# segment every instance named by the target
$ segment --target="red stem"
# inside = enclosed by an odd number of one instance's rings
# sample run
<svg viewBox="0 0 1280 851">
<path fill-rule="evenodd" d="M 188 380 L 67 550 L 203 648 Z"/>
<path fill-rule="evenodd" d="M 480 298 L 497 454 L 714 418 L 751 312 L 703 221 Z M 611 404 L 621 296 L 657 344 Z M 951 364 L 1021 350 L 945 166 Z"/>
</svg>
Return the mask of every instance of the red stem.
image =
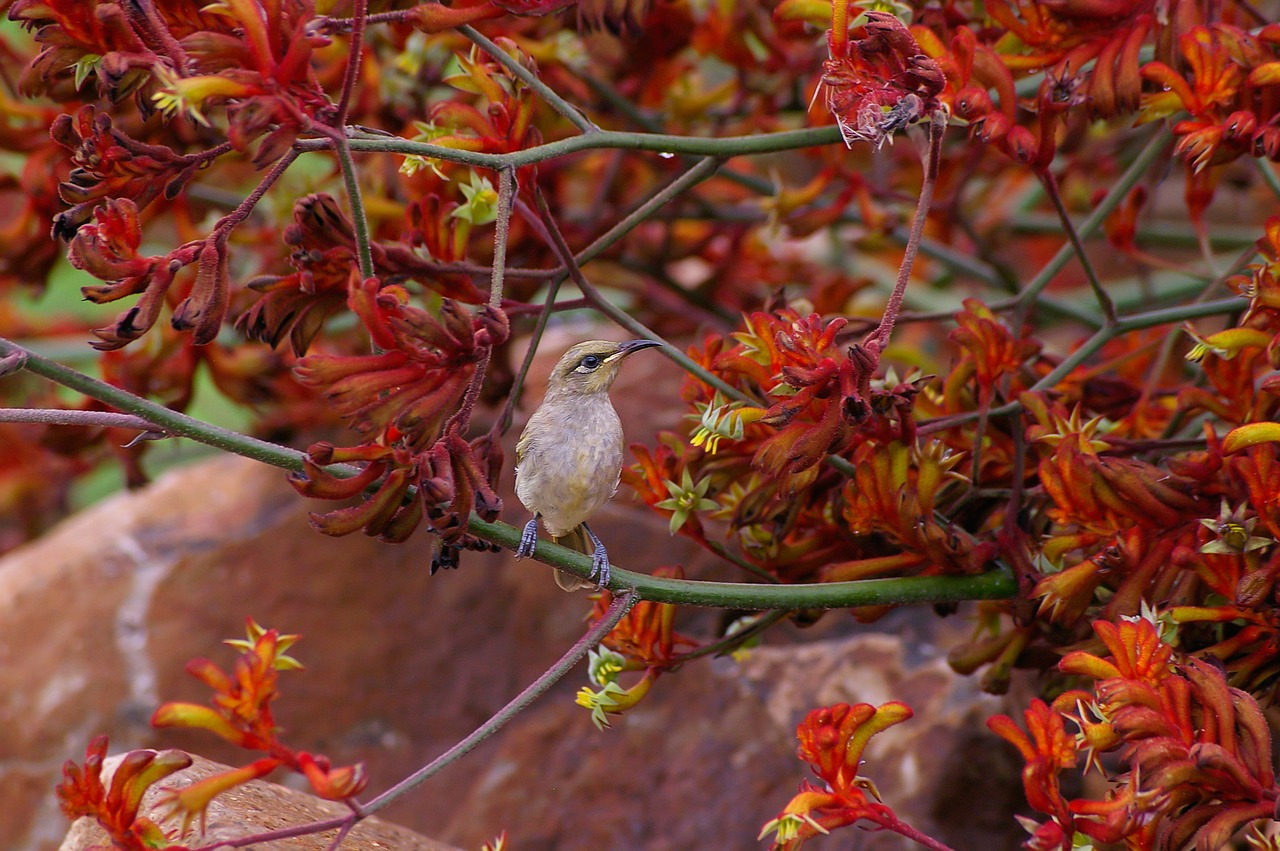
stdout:
<svg viewBox="0 0 1280 851">
<path fill-rule="evenodd" d="M 249 217 L 260 200 L 299 155 L 299 151 L 291 150 L 280 158 L 272 167 L 255 188 L 234 210 L 219 220 L 209 238 L 210 239 L 220 235 L 224 238 L 233 229 Z"/>
<path fill-rule="evenodd" d="M 348 62 L 344 72 L 344 77 L 336 116 L 332 125 L 340 132 L 347 122 L 347 118 L 351 97 L 361 64 L 363 43 L 367 20 L 368 0 L 354 0 L 352 24 Z"/>
<path fill-rule="evenodd" d="M 951 847 L 927 835 L 893 816 L 891 821 L 884 825 L 886 829 L 899 834 L 920 844 L 932 851 L 954 851 Z"/>
<path fill-rule="evenodd" d="M 938 175 L 942 137 L 947 122 L 943 111 L 935 111 L 928 125 L 928 152 L 926 156 L 924 177 L 914 217 L 895 286 L 877 330 L 869 342 L 877 359 L 887 346 L 900 310 L 905 292 L 917 254 L 923 230 L 928 214 Z"/>
</svg>

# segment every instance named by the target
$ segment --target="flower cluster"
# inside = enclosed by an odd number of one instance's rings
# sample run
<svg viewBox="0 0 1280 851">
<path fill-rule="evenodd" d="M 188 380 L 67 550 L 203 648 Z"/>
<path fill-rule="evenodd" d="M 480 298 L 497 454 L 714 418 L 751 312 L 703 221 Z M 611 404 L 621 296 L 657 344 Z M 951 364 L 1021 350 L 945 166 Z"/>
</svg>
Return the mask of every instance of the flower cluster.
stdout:
<svg viewBox="0 0 1280 851">
<path fill-rule="evenodd" d="M 210 705 L 172 702 L 161 705 L 151 718 L 154 726 L 205 730 L 238 747 L 263 753 L 263 757 L 243 767 L 216 774 L 181 789 L 167 791 L 165 805 L 170 814 L 180 818 L 184 835 L 196 820 L 202 823 L 212 799 L 227 790 L 265 776 L 282 767 L 303 775 L 314 793 L 329 800 L 344 800 L 358 795 L 368 781 L 363 765 L 333 767 L 325 756 L 291 749 L 280 737 L 271 704 L 279 694 L 278 677 L 281 671 L 300 670 L 302 665 L 286 653 L 299 637 L 261 628 L 250 619 L 246 639 L 225 642 L 242 651 L 229 673 L 207 659 L 197 659 L 188 664 L 187 671 L 214 691 Z"/>
<path fill-rule="evenodd" d="M 1006 715 L 989 719 L 991 729 L 1017 747 L 1026 762 L 1022 779 L 1030 805 L 1050 820 L 1029 827 L 1033 834 L 1026 847 L 1045 850 L 1078 848 L 1081 839 L 1140 848 L 1221 848 L 1239 829 L 1273 816 L 1279 791 L 1276 787 L 1269 727 L 1256 700 L 1246 692 L 1228 685 L 1222 669 L 1213 661 L 1179 654 L 1161 637 L 1155 616 L 1093 623 L 1107 656 L 1076 650 L 1063 658 L 1058 667 L 1065 673 L 1094 680 L 1089 688 L 1067 690 L 1050 705 L 1038 700 L 1025 712 L 1026 734 Z M 1108 783 L 1104 796 L 1068 800 L 1062 790 L 1061 773 L 1081 766 L 1100 772 Z M 1103 758 L 1103 754 L 1115 754 L 1119 762 Z M 1066 721 L 1079 730 L 1068 732 Z"/>
<path fill-rule="evenodd" d="M 191 765 L 192 757 L 181 751 L 134 750 L 123 756 L 111 776 L 109 786 L 102 778 L 109 739 L 99 735 L 87 746 L 83 766 L 69 760 L 63 767 L 63 780 L 56 789 L 62 812 L 70 819 L 92 817 L 107 834 L 113 848 L 122 851 L 147 851 L 158 847 L 186 851 L 186 847 L 170 843 L 164 831 L 154 822 L 138 813 L 144 793 L 152 786 L 166 777 Z"/>
<path fill-rule="evenodd" d="M 727 521 L 746 559 L 791 580 L 815 575 L 826 581 L 862 578 L 915 568 L 927 572 L 975 572 L 993 555 L 957 525 L 937 521 L 934 509 L 956 496 L 965 477 L 957 469 L 965 455 L 948 445 L 917 440 L 914 406 L 931 377 L 900 379 L 890 370 L 883 378 L 873 379 L 874 362 L 865 348 L 853 344 L 842 349 L 838 340 L 847 323 L 784 309 L 751 315 L 731 338 L 709 337 L 695 357 L 746 398 L 762 399 L 762 404 L 726 400 L 716 389 L 690 379 L 685 394 L 699 413 L 691 446 L 670 438 L 653 450 L 634 448 L 640 464 L 625 473 L 626 480 L 656 509 L 671 512 L 673 527 L 715 549 L 704 532 L 704 518 Z"/>
<path fill-rule="evenodd" d="M 827 834 L 835 829 L 861 823 L 870 829 L 887 830 L 916 838 L 914 831 L 900 820 L 889 806 L 882 803 L 873 781 L 859 774 L 864 751 L 871 737 L 913 716 L 911 708 L 897 701 L 876 707 L 866 704 L 838 704 L 813 710 L 797 728 L 798 757 L 809 764 L 824 786 L 803 782 L 799 792 L 777 817 L 763 827 L 760 838 L 773 834 L 775 851 L 793 851 L 815 836 Z"/>
<path fill-rule="evenodd" d="M 578 705 L 591 710 L 593 722 L 601 729 L 609 726 L 608 715 L 620 715 L 640 702 L 648 693 L 652 685 L 663 672 L 679 664 L 680 651 L 686 653 L 697 646 L 696 642 L 674 631 L 676 607 L 670 604 L 641 601 L 631 608 L 604 640 L 599 651 L 591 651 L 590 679 L 600 690 L 583 687 L 576 697 Z M 605 590 L 596 600 L 591 617 L 596 621 L 605 615 L 613 596 Z M 677 579 L 684 578 L 683 570 L 676 566 L 656 569 L 653 575 Z M 641 678 L 625 689 L 618 681 L 620 673 L 642 671 Z"/>
<path fill-rule="evenodd" d="M 207 730 L 236 746 L 266 754 L 247 766 L 212 775 L 178 790 L 155 786 L 165 778 L 192 765 L 191 757 L 182 751 L 135 750 L 123 755 L 107 786 L 102 777 L 108 738 L 100 735 L 87 747 L 84 765 L 67 762 L 57 793 L 63 811 L 69 818 L 92 817 L 107 833 L 113 848 L 129 851 L 163 848 L 185 851 L 186 846 L 171 843 L 169 834 L 147 817 L 138 815 L 144 794 L 154 786 L 163 792 L 163 809 L 180 820 L 180 833 L 185 836 L 198 821 L 202 832 L 208 808 L 215 796 L 284 767 L 304 776 L 315 794 L 331 800 L 348 800 L 361 792 L 367 781 L 363 765 L 333 767 L 325 756 L 291 749 L 282 739 L 270 705 L 279 694 L 277 682 L 279 671 L 300 670 L 302 666 L 286 653 L 299 637 L 264 629 L 249 620 L 246 639 L 225 642 L 242 651 L 229 673 L 204 658 L 189 663 L 187 671 L 214 690 L 210 705 L 170 702 L 159 707 L 151 719 L 154 726 Z"/>
<path fill-rule="evenodd" d="M 298 376 L 304 385 L 321 390 L 331 406 L 367 439 L 358 446 L 341 449 L 327 443 L 311 446 L 304 471 L 290 479 L 300 494 L 321 499 L 350 499 L 375 486 L 376 490 L 358 506 L 311 516 L 316 529 L 330 535 L 345 535 L 360 529 L 389 541 L 405 541 L 426 515 L 432 529 L 449 546 L 484 546 L 465 534 L 472 509 L 491 522 L 499 516 L 502 502 L 493 490 L 502 465 L 502 448 L 492 434 L 468 442 L 462 435 L 469 411 L 456 412 L 470 390 L 473 405 L 474 391 L 493 347 L 506 341 L 510 327 L 503 311 L 486 306 L 475 316 L 448 299 L 442 303 L 439 319 L 411 304 L 406 290 L 371 279 L 352 283 L 347 303 L 363 322 L 381 353 L 359 357 L 312 354 L 298 361 Z M 363 463 L 358 473 L 346 476 L 323 469 L 332 463 Z"/>
</svg>

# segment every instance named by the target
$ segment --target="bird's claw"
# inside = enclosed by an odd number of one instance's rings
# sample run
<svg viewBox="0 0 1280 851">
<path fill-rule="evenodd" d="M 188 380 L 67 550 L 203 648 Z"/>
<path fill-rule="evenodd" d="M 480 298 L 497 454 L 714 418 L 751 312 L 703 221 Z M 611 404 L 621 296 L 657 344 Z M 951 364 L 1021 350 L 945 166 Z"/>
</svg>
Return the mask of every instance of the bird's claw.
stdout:
<svg viewBox="0 0 1280 851">
<path fill-rule="evenodd" d="M 601 588 L 607 586 L 611 575 L 609 559 L 605 547 L 589 526 L 583 522 L 582 526 L 594 547 L 592 555 L 592 568 L 587 579 L 594 582 Z"/>
<path fill-rule="evenodd" d="M 536 516 L 526 524 L 523 530 L 519 544 L 515 552 L 515 558 L 520 559 L 533 556 L 536 548 L 537 538 L 537 518 Z"/>
<path fill-rule="evenodd" d="M 597 542 L 592 558 L 592 569 L 587 578 L 603 588 L 609 584 L 611 570 L 607 553 L 603 545 Z"/>
</svg>

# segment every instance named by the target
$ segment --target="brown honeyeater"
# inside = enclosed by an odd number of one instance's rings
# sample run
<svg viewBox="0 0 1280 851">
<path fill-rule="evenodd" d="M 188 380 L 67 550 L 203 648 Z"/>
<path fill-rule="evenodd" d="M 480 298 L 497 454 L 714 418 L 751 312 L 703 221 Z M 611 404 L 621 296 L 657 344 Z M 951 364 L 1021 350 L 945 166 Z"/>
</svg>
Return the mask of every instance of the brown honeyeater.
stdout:
<svg viewBox="0 0 1280 851">
<path fill-rule="evenodd" d="M 589 341 L 574 345 L 562 356 L 550 375 L 546 395 L 540 407 L 531 417 L 517 444 L 515 489 L 520 502 L 535 515 L 524 528 L 516 558 L 534 555 L 539 519 L 554 542 L 592 556 L 593 566 L 590 578 L 602 587 L 609 581 L 610 565 L 605 547 L 587 525 L 587 519 L 617 491 L 623 457 L 623 435 L 620 421 L 608 395 L 624 359 L 636 351 L 662 345 L 649 339 L 625 342 Z M 558 586 L 570 591 L 592 585 L 572 575 L 556 572 Z"/>
</svg>

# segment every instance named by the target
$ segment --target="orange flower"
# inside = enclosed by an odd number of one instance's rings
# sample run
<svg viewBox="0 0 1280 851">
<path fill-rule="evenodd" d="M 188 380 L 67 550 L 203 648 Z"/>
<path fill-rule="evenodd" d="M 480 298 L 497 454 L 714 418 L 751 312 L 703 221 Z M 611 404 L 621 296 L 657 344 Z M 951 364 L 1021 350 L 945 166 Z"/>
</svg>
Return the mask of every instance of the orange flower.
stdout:
<svg viewBox="0 0 1280 851">
<path fill-rule="evenodd" d="M 867 704 L 838 704 L 813 710 L 797 728 L 798 754 L 828 786 L 827 791 L 806 783 L 779 816 L 764 826 L 761 837 L 774 834 L 774 849 L 796 850 L 809 838 L 863 820 L 869 821 L 878 827 L 918 839 L 921 835 L 899 820 L 890 807 L 881 803 L 873 781 L 857 774 L 865 747 L 872 736 L 913 716 L 912 710 L 903 703 L 889 702 L 877 708 Z"/>
<path fill-rule="evenodd" d="M 156 782 L 189 766 L 192 761 L 190 755 L 174 750 L 163 751 L 135 750 L 125 755 L 114 772 L 109 789 L 103 784 L 101 774 L 108 744 L 107 736 L 98 736 L 87 747 L 83 767 L 68 760 L 63 769 L 63 780 L 57 787 L 56 791 L 62 811 L 71 819 L 85 816 L 95 819 L 108 835 L 114 848 L 124 851 L 147 851 L 154 848 L 167 848 L 176 851 L 186 851 L 185 847 L 170 844 L 166 835 L 154 822 L 137 815 L 144 793 Z"/>
<path fill-rule="evenodd" d="M 1024 713 L 1028 733 L 1024 733 L 1008 716 L 998 715 L 988 719 L 987 724 L 990 729 L 1017 747 L 1026 763 L 1022 775 L 1024 788 L 1028 801 L 1034 809 L 1052 817 L 1062 828 L 1067 839 L 1064 850 L 1070 847 L 1073 819 L 1061 791 L 1059 776 L 1062 771 L 1077 764 L 1077 753 L 1075 741 L 1066 731 L 1062 716 L 1037 698 Z"/>
</svg>

